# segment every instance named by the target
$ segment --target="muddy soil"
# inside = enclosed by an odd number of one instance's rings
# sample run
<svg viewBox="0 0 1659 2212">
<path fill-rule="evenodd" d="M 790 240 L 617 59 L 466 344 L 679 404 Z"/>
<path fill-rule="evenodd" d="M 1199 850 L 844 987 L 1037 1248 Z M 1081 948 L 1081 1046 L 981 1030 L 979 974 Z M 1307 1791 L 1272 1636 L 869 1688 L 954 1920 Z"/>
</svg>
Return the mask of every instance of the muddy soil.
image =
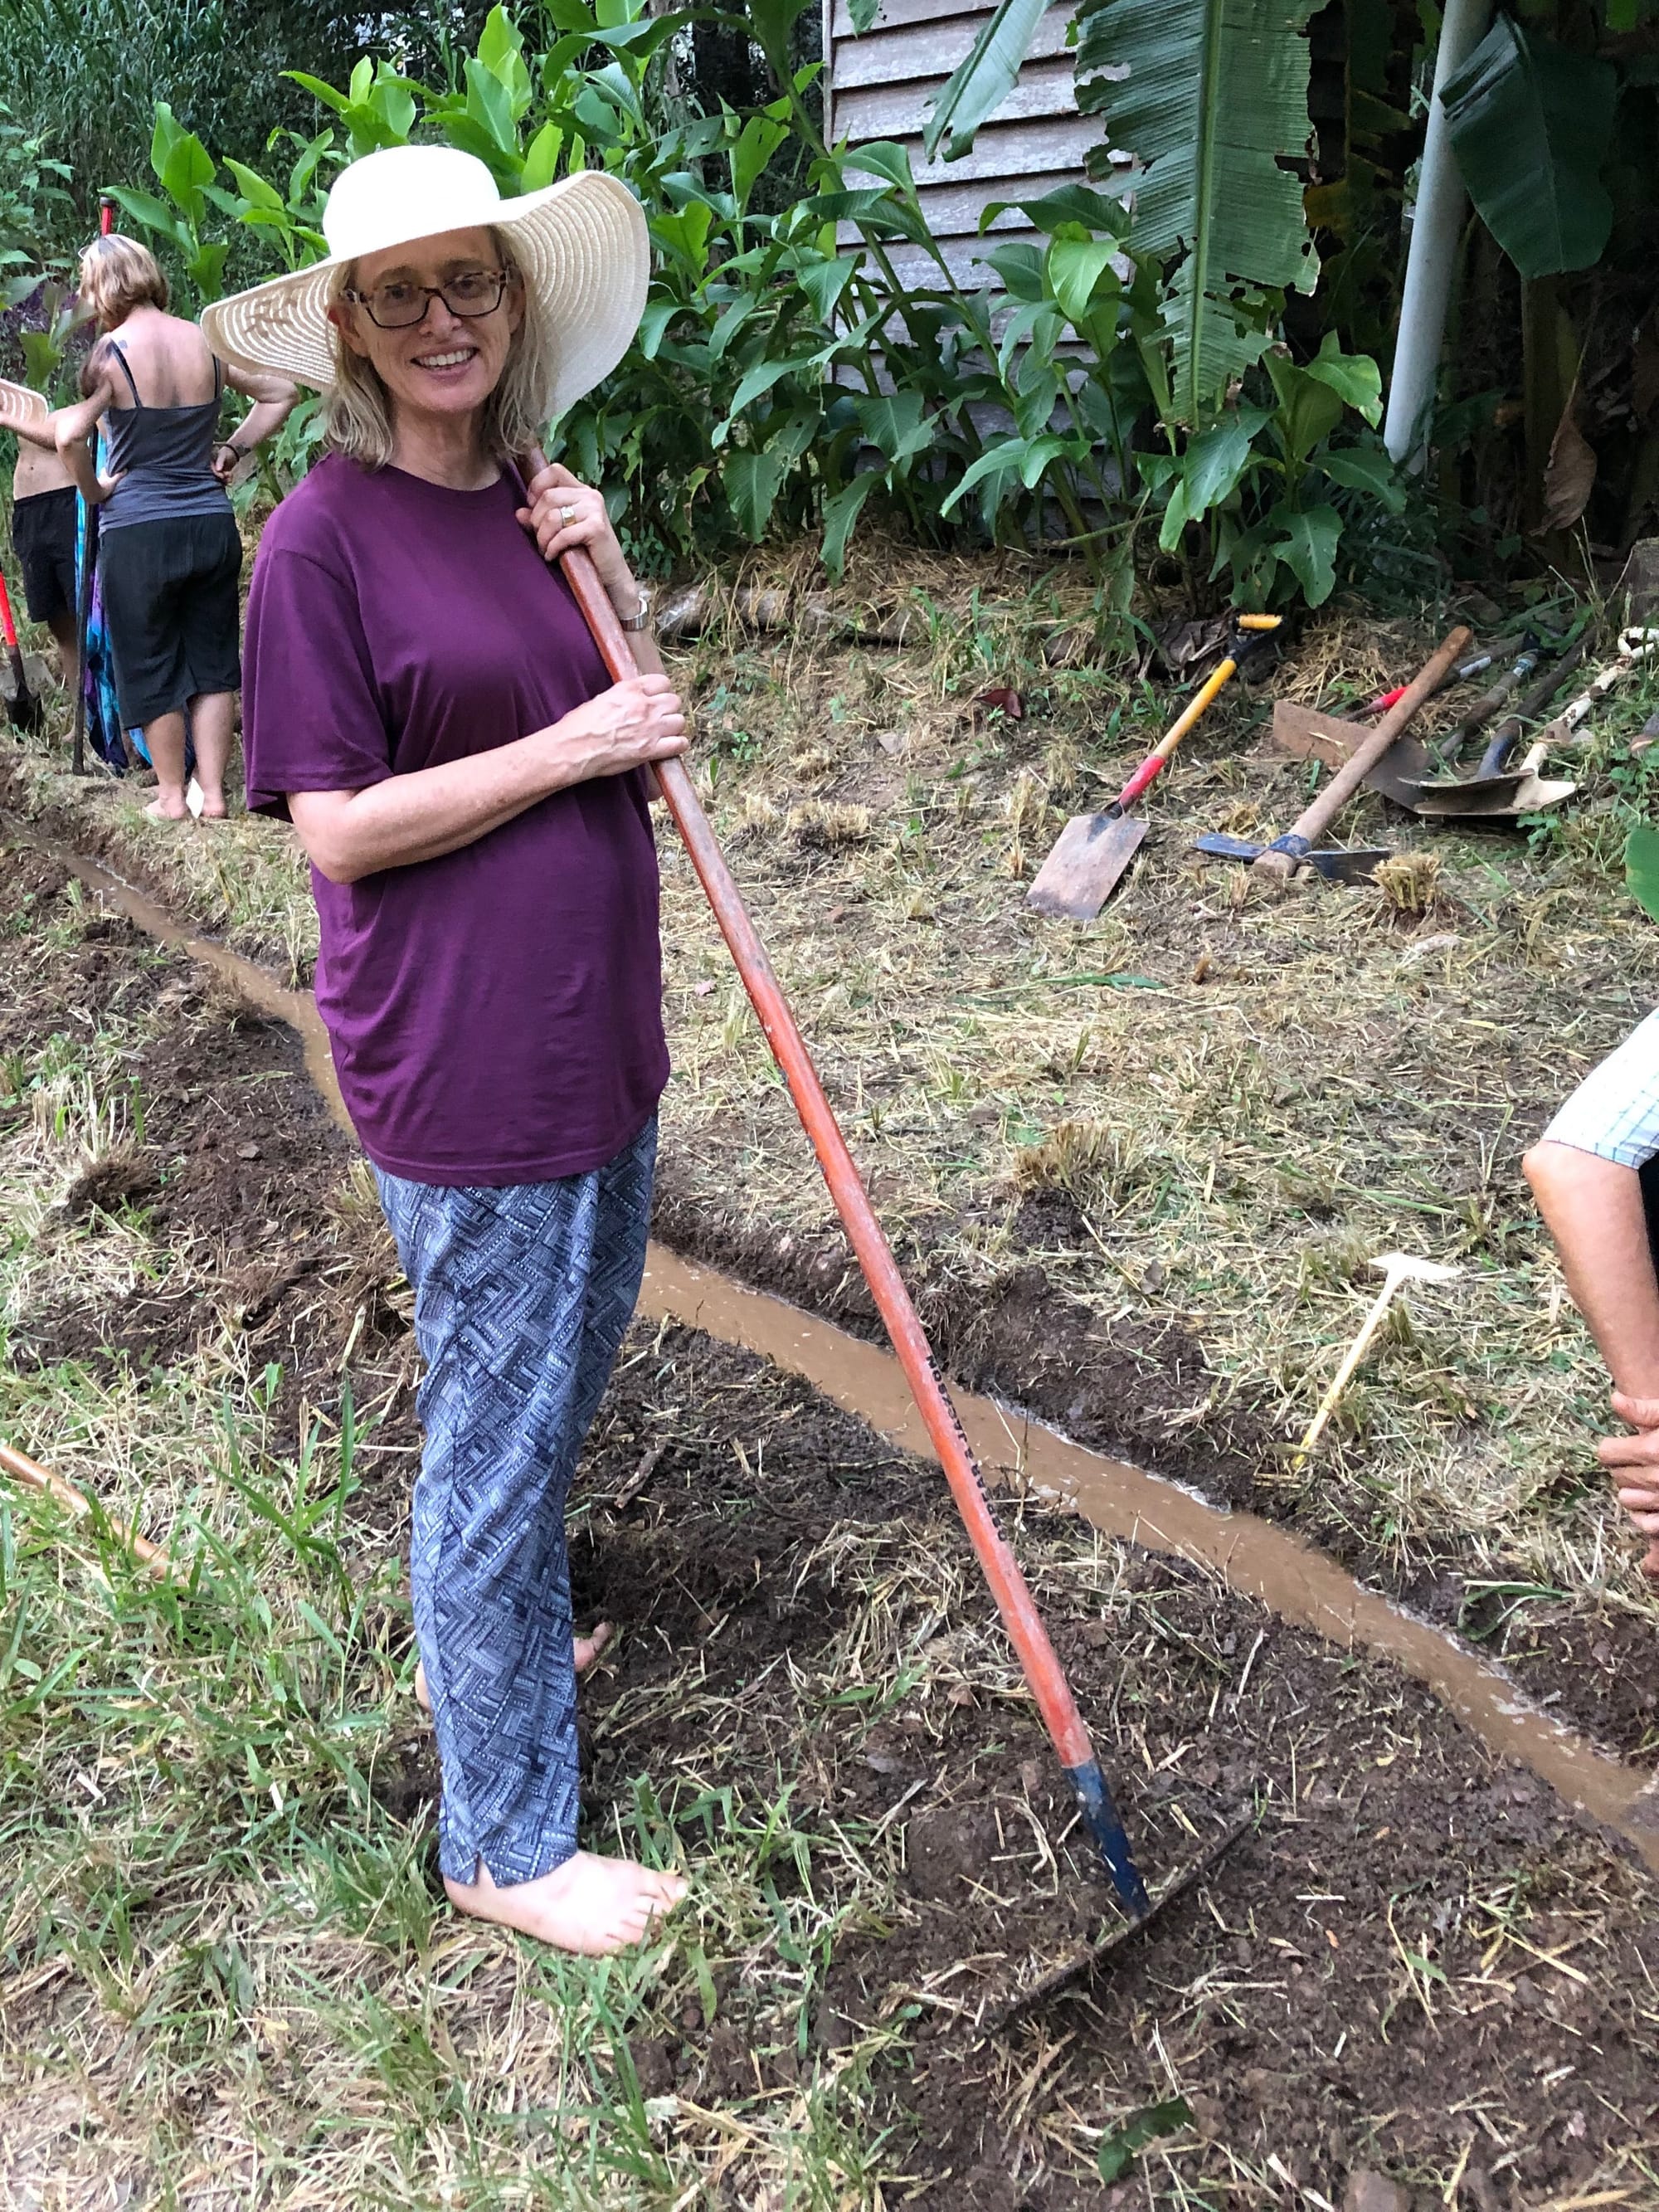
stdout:
<svg viewBox="0 0 1659 2212">
<path fill-rule="evenodd" d="M 1015 1264 L 987 1292 L 930 1285 L 925 1270 L 912 1279 L 920 1310 L 945 1370 L 966 1387 L 1023 1405 L 1089 1446 L 1189 1484 L 1215 1503 L 1285 1518 L 1282 1498 L 1258 1479 L 1288 1456 L 1285 1441 L 1249 1408 L 1230 1401 L 1225 1382 L 1208 1365 L 1202 1344 L 1176 1322 L 1115 1321 L 1108 1337 L 1087 1307 L 1054 1285 L 1039 1264 Z M 1463 1635 L 1509 1667 L 1529 1693 L 1622 1758 L 1659 1767 L 1659 1675 L 1651 1664 L 1651 1635 L 1641 1620 L 1617 1614 L 1586 1622 L 1571 1604 L 1517 1603 L 1491 1593 L 1492 1584 L 1528 1588 L 1530 1571 L 1486 1565 L 1467 1576 L 1454 1562 L 1401 1579 L 1396 1559 L 1362 1540 L 1350 1521 L 1315 1504 L 1289 1516 L 1302 1532 L 1361 1579 L 1390 1591 L 1428 1619 Z M 815 1247 L 757 1236 L 701 1209 L 683 1193 L 672 1155 L 662 1162 L 653 1228 L 660 1240 L 690 1256 L 724 1268 L 874 1342 L 886 1339 L 849 1249 L 838 1237 Z M 1170 1437 L 1170 1418 L 1213 1395 L 1218 1401 L 1184 1439 Z"/>
<path fill-rule="evenodd" d="M 573 1571 L 580 1610 L 622 1620 L 626 1634 L 586 1699 L 589 1811 L 598 1832 L 642 1772 L 671 1807 L 700 1784 L 781 1776 L 797 1833 L 845 1832 L 891 1875 L 884 1906 L 842 1927 L 802 2039 L 768 1971 L 717 1970 L 714 2005 L 642 2026 L 632 2054 L 644 2093 L 738 2107 L 874 2041 L 872 2125 L 890 2128 L 905 2201 L 951 2208 L 1114 2203 L 1077 2146 L 1131 2106 L 1185 2094 L 1193 2118 L 1166 2145 L 1182 2183 L 1314 2191 L 1334 2203 L 1357 2171 L 1388 2168 L 1441 2203 L 1448 2172 L 1479 2210 L 1575 2198 L 1659 2123 L 1652 1884 L 1612 1839 L 1578 1820 L 1528 1774 L 1496 1763 L 1415 1685 L 1276 1622 L 1185 1565 L 1101 1545 L 1060 1515 L 1004 1505 L 1155 1888 L 1243 1814 L 1250 1826 L 1214 1874 L 1099 1977 L 998 2026 L 1009 2001 L 1117 1918 L 1107 1886 L 1081 1853 L 1068 1795 L 1001 1642 L 941 1480 L 792 1378 L 689 1329 L 636 1328 L 593 1436 L 573 1513 Z M 161 1023 L 134 1068 L 146 1105 L 143 1140 L 74 1181 L 68 1209 L 140 1207 L 190 1295 L 29 1313 L 13 1338 L 15 1358 L 154 1366 L 190 1359 L 222 1317 L 284 1368 L 284 1418 L 336 1394 L 344 1352 L 359 1403 L 380 1409 L 359 1504 L 364 1551 L 402 1540 L 415 1360 L 389 1242 L 349 1181 L 350 1150 L 310 1092 L 295 1038 L 91 908 L 69 949 L 13 969 L 4 1015 L 13 1049 L 148 994 Z M 12 931 L 66 915 L 62 873 L 33 862 L 0 893 Z M 412 1723 L 382 1786 L 404 1818 L 422 1819 L 434 1782 L 427 1737 Z M 1048 1325 L 1030 1284 L 1017 1324 L 1030 1346 Z M 1185 1346 L 1159 1355 L 1190 1392 Z M 899 1663 L 866 1668 L 859 1654 L 892 1646 Z M 804 1710 L 801 1682 L 840 1684 Z"/>
</svg>

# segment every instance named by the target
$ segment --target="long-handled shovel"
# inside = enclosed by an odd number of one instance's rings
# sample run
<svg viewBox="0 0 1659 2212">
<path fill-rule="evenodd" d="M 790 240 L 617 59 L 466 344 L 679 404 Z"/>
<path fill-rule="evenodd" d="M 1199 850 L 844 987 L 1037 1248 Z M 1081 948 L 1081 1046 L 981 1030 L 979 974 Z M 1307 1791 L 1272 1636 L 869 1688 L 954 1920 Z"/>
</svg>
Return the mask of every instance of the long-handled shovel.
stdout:
<svg viewBox="0 0 1659 2212">
<path fill-rule="evenodd" d="M 0 628 L 3 631 L 12 678 L 12 689 L 7 701 L 8 719 L 15 728 L 32 732 L 40 728 L 44 716 L 40 700 L 30 688 L 3 575 L 0 573 Z"/>
<path fill-rule="evenodd" d="M 1130 817 L 1126 811 L 1148 790 L 1182 741 L 1232 677 L 1251 646 L 1280 626 L 1281 617 L 1241 615 L 1228 653 L 1154 750 L 1146 757 L 1109 807 L 1097 813 L 1071 817 L 1032 884 L 1026 902 L 1039 912 L 1058 918 L 1085 921 L 1094 919 L 1132 861 L 1148 831 L 1145 817 Z"/>
<path fill-rule="evenodd" d="M 655 764 L 657 781 L 781 1071 L 935 1448 L 1014 1649 L 1093 1840 L 1125 1907 L 1139 1919 L 1153 1910 L 1075 1699 L 1024 1577 L 992 1514 L 980 1469 L 944 1387 L 930 1346 L 768 956 L 681 761 L 672 757 Z M 625 682 L 638 674 L 629 644 L 589 555 L 577 548 L 561 556 L 565 576 L 612 678 Z M 546 464 L 535 453 L 518 464 L 526 483 Z"/>
</svg>

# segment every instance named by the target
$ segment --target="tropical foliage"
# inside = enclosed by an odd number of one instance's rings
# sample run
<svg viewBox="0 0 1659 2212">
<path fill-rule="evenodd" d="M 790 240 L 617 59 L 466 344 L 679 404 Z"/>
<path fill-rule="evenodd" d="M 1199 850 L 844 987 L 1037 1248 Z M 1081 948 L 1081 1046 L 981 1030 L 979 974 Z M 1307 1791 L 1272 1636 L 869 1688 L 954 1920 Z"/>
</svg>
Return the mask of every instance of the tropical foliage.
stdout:
<svg viewBox="0 0 1659 2212">
<path fill-rule="evenodd" d="M 550 0 L 551 44 L 535 50 L 503 9 L 492 9 L 473 52 L 438 82 L 411 76 L 387 58 L 362 58 L 343 84 L 293 72 L 325 119 L 321 131 L 278 131 L 261 166 L 215 154 L 159 102 L 149 148 L 155 186 L 112 185 L 127 222 L 149 234 L 200 298 L 216 297 L 232 272 L 298 264 L 322 252 L 321 200 L 339 163 L 379 147 L 439 136 L 486 161 L 506 192 L 532 190 L 572 169 L 600 165 L 622 176 L 648 210 L 656 269 L 640 337 L 618 372 L 556 428 L 571 465 L 609 485 L 644 557 L 655 562 L 760 540 L 769 530 L 817 530 L 825 565 L 837 574 L 860 518 L 877 514 L 933 540 L 973 522 L 993 538 L 1055 534 L 1115 576 L 1143 522 L 1172 550 L 1201 533 L 1203 568 L 1252 600 L 1332 589 L 1344 505 L 1390 489 L 1362 425 L 1375 412 L 1376 369 L 1329 352 L 1304 374 L 1278 349 L 1260 376 L 1261 402 L 1216 421 L 1220 389 L 1194 403 L 1203 381 L 1262 358 L 1276 338 L 1260 268 L 1238 252 L 1169 269 L 1163 234 L 1140 243 L 1120 196 L 1077 186 L 1020 204 L 1036 234 L 987 242 L 983 287 L 963 288 L 931 238 L 906 150 L 894 143 L 831 149 L 819 134 L 810 96 L 817 65 L 794 66 L 790 40 L 802 0 L 777 0 L 747 15 L 773 75 L 774 96 L 750 108 L 698 115 L 665 92 L 664 60 L 692 12 L 651 13 L 642 0 Z M 278 462 L 289 475 L 303 466 L 318 433 L 313 407 L 292 423 Z M 901 283 L 889 250 L 896 243 L 929 256 L 931 276 Z M 1249 337 L 1218 351 L 1206 334 L 1221 314 Z M 769 211 L 769 171 L 790 168 L 799 185 Z M 1292 378 L 1322 396 L 1290 404 Z"/>
</svg>

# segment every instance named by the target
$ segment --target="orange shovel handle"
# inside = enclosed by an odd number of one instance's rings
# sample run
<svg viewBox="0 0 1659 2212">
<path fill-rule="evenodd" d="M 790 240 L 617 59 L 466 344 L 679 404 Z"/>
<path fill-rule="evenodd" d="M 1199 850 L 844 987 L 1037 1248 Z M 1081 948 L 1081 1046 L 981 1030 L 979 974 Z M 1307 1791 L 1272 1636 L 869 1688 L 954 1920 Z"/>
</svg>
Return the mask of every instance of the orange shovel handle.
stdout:
<svg viewBox="0 0 1659 2212">
<path fill-rule="evenodd" d="M 979 1468 L 942 1382 L 930 1345 L 769 959 L 680 758 L 655 763 L 658 782 L 780 1067 L 935 1449 L 1032 1694 L 1119 1894 L 1135 1913 L 1147 1910 L 1147 1898 L 1071 1688 L 1021 1571 L 994 1519 Z M 588 553 L 575 548 L 561 557 L 565 577 L 613 679 L 625 682 L 639 673 L 624 633 Z M 526 482 L 544 463 L 538 454 L 520 464 Z"/>
</svg>

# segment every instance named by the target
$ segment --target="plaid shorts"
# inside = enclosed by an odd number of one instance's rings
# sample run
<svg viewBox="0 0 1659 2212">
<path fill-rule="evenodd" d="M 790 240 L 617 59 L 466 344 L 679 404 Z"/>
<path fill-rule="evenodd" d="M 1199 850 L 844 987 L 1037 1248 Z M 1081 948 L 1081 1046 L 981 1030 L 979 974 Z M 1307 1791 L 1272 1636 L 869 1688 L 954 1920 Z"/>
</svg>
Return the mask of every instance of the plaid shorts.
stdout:
<svg viewBox="0 0 1659 2212">
<path fill-rule="evenodd" d="M 1658 1012 L 1644 1020 L 1620 1046 L 1592 1070 L 1548 1124 L 1543 1138 L 1638 1170 L 1659 1153 L 1659 1016 Z"/>
</svg>

